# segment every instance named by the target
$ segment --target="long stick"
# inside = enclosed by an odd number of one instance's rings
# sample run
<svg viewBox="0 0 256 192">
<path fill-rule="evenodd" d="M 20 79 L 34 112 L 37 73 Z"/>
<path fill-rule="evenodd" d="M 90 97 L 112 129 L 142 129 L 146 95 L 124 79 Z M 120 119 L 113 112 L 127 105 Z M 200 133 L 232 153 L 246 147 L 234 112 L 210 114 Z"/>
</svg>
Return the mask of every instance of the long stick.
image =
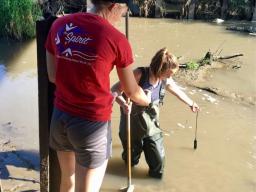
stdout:
<svg viewBox="0 0 256 192">
<path fill-rule="evenodd" d="M 125 19 L 125 27 L 126 25 L 125 30 L 126 38 L 129 39 L 129 12 L 127 11 Z"/>
<path fill-rule="evenodd" d="M 132 186 L 131 181 L 131 140 L 130 123 L 130 113 L 128 113 L 127 116 L 127 166 L 128 182 L 128 191 L 133 191 L 134 186 Z M 125 19 L 126 33 L 126 38 L 129 39 L 129 12 L 127 11 Z M 127 98 L 127 104 L 130 105 L 130 98 Z"/>
<path fill-rule="evenodd" d="M 130 113 L 128 113 L 126 117 L 126 123 L 127 121 L 126 127 L 127 125 L 126 129 L 127 133 L 127 166 L 128 182 L 128 189 L 131 185 L 131 139 L 130 124 Z M 127 99 L 127 103 L 129 106 L 130 102 L 130 98 Z"/>
<path fill-rule="evenodd" d="M 243 54 L 234 54 L 236 55 L 226 56 L 218 56 L 214 59 L 228 59 L 236 57 L 243 56 Z"/>
<path fill-rule="evenodd" d="M 198 112 L 197 110 L 196 119 L 196 125 L 195 134 L 194 145 L 194 149 L 197 149 L 197 128 L 198 116 Z"/>
<path fill-rule="evenodd" d="M 133 192 L 134 188 L 134 185 L 131 184 L 131 141 L 130 124 L 130 114 L 129 112 L 126 116 L 126 126 L 127 144 L 127 172 L 128 178 L 127 183 L 127 187 L 121 189 L 121 191 L 129 192 Z M 128 40 L 129 33 L 128 35 L 129 27 L 128 29 L 129 23 L 128 24 L 129 19 L 129 15 L 128 11 L 127 11 L 125 19 L 125 27 L 126 37 Z M 131 101 L 130 102 L 130 98 L 127 98 L 127 104 L 129 105 Z"/>
</svg>

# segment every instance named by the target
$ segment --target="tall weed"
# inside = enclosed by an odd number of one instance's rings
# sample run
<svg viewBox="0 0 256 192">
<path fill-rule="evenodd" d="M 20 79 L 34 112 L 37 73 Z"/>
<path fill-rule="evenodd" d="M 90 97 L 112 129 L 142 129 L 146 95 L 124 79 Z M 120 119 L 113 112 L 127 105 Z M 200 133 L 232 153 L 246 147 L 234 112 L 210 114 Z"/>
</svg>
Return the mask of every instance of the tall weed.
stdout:
<svg viewBox="0 0 256 192">
<path fill-rule="evenodd" d="M 0 36 L 5 37 L 10 37 L 18 40 L 31 38 L 35 36 L 35 23 L 37 19 L 42 15 L 41 10 L 38 4 L 33 0 L 1 0 L 0 3 Z"/>
</svg>

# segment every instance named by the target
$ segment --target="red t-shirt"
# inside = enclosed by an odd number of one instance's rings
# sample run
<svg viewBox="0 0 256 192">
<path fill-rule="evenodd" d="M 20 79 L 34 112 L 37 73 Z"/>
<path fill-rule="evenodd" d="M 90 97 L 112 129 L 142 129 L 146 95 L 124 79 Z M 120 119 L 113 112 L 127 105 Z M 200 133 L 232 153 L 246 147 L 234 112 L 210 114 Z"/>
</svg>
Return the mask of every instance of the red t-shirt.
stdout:
<svg viewBox="0 0 256 192">
<path fill-rule="evenodd" d="M 77 13 L 71 15 L 65 16 L 57 19 L 53 24 L 49 33 L 45 46 L 47 50 L 55 56 L 56 64 L 56 76 L 55 106 L 59 109 L 64 111 L 70 114 L 94 121 L 108 121 L 111 117 L 113 98 L 110 91 L 110 80 L 109 75 L 115 64 L 118 68 L 123 68 L 134 62 L 133 59 L 131 48 L 129 43 L 124 35 L 111 25 L 108 21 L 101 17 L 90 13 Z"/>
</svg>

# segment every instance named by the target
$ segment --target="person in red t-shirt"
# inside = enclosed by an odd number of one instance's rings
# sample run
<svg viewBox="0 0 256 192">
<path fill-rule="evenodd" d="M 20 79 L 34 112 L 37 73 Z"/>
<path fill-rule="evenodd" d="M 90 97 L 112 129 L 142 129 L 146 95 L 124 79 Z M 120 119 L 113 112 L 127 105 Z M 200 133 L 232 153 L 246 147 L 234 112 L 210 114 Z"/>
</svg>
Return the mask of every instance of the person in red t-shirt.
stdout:
<svg viewBox="0 0 256 192">
<path fill-rule="evenodd" d="M 47 65 L 49 80 L 56 84 L 54 107 L 50 130 L 50 147 L 57 151 L 58 158 L 61 170 L 61 183 L 60 192 L 73 191 L 79 192 L 86 191 L 93 192 L 99 191 L 105 172 L 108 160 L 111 154 L 111 134 L 110 123 L 112 108 L 114 97 L 111 93 L 110 88 L 110 80 L 109 75 L 114 66 L 116 66 L 117 73 L 125 93 L 129 97 L 138 105 L 147 106 L 150 102 L 144 92 L 138 85 L 133 74 L 131 64 L 134 62 L 130 45 L 125 36 L 113 26 L 127 11 L 127 6 L 124 0 L 91 0 L 94 6 L 89 13 L 76 13 L 58 18 L 53 24 L 51 28 L 45 45 L 47 58 Z"/>
</svg>

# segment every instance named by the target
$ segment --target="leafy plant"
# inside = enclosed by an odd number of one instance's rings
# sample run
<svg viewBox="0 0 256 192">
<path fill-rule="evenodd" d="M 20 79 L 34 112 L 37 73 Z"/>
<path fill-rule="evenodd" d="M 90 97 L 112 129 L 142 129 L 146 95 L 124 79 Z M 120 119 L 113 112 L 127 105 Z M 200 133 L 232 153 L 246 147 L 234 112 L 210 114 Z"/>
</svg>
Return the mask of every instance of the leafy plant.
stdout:
<svg viewBox="0 0 256 192">
<path fill-rule="evenodd" d="M 253 7 L 254 3 L 253 0 L 230 0 L 229 3 L 229 13 L 230 17 L 237 18 L 244 18 L 248 19 L 250 18 L 253 11 Z"/>
<path fill-rule="evenodd" d="M 197 62 L 193 61 L 189 61 L 186 66 L 188 66 L 185 68 L 193 70 L 197 70 L 199 68 L 199 64 Z"/>
<path fill-rule="evenodd" d="M 23 39 L 30 38 L 35 36 L 35 23 L 37 19 L 41 16 L 41 11 L 39 5 L 33 0 L 1 0 L 0 3 L 0 36 L 5 36 L 11 37 L 15 39 Z"/>
</svg>

